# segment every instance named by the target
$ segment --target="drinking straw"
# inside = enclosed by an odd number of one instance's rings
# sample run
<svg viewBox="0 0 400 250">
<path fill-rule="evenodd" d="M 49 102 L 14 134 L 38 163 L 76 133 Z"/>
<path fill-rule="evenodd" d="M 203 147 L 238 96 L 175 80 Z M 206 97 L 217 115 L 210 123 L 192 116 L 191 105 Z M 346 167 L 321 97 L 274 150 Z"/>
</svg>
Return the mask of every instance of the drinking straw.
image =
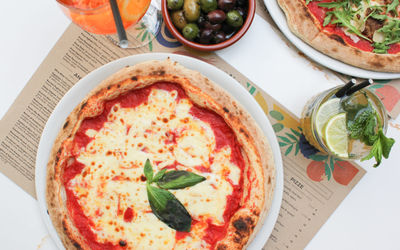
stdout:
<svg viewBox="0 0 400 250">
<path fill-rule="evenodd" d="M 128 46 L 128 41 L 125 30 L 123 24 L 118 6 L 116 0 L 109 0 L 111 7 L 115 24 L 116 26 L 117 31 L 119 40 L 119 46 L 122 48 L 127 48 Z"/>
<path fill-rule="evenodd" d="M 349 96 L 356 92 L 357 91 L 362 89 L 372 84 L 373 82 L 373 80 L 371 79 L 367 79 L 369 80 L 366 80 L 359 84 L 354 86 L 355 87 L 351 87 L 345 94 L 348 96 Z"/>
<path fill-rule="evenodd" d="M 336 92 L 335 96 L 339 98 L 343 97 L 349 89 L 355 85 L 356 81 L 353 77 L 351 80 L 340 89 Z"/>
</svg>

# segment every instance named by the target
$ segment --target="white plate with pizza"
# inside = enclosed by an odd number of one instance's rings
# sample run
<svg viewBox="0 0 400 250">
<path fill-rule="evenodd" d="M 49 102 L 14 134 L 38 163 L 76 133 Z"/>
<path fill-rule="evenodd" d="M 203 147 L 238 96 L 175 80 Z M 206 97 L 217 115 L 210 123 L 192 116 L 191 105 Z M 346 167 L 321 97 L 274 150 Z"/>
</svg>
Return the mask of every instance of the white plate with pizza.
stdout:
<svg viewBox="0 0 400 250">
<path fill-rule="evenodd" d="M 164 248 L 206 248 L 224 246 L 252 249 L 262 249 L 271 234 L 279 213 L 283 190 L 283 169 L 280 151 L 275 134 L 269 121 L 261 108 L 247 90 L 227 74 L 212 65 L 191 57 L 164 53 L 152 53 L 131 56 L 114 61 L 93 71 L 73 86 L 58 104 L 49 119 L 41 137 L 36 160 L 36 191 L 41 214 L 53 240 L 60 249 L 108 247 L 112 249 L 137 248 L 157 248 L 158 243 Z"/>
<path fill-rule="evenodd" d="M 390 22 L 371 18 L 375 15 L 379 19 L 384 10 L 375 11 L 376 7 L 372 8 L 375 12 L 371 14 L 365 4 L 361 4 L 358 8 L 361 14 L 353 13 L 353 18 L 358 18 L 365 21 L 357 22 L 353 20 L 345 27 L 339 26 L 340 24 L 331 24 L 337 22 L 337 15 L 345 21 L 345 17 L 340 15 L 346 11 L 341 5 L 326 5 L 327 7 L 320 7 L 320 5 L 328 4 L 317 1 L 312 1 L 307 5 L 305 0 L 297 0 L 293 1 L 285 0 L 263 0 L 272 18 L 285 36 L 301 51 L 309 57 L 324 66 L 341 73 L 351 76 L 363 78 L 382 79 L 393 79 L 400 78 L 400 67 L 398 61 L 399 53 L 391 54 L 387 52 L 390 46 L 395 46 L 396 52 L 399 44 L 389 45 L 381 43 L 375 48 L 371 45 L 378 39 L 382 40 L 382 32 L 374 32 L 380 31 L 383 26 Z M 379 50 L 387 45 L 386 52 L 380 51 L 384 54 L 366 52 L 374 49 Z M 355 28 L 357 23 L 361 23 L 362 33 Z M 292 23 L 288 23 L 286 16 L 287 14 Z M 369 23 L 365 25 L 367 18 Z M 376 28 L 367 28 L 370 26 Z M 353 5 L 353 9 L 357 8 Z M 324 32 L 320 31 L 322 28 Z M 355 31 L 348 31 L 351 29 Z"/>
</svg>

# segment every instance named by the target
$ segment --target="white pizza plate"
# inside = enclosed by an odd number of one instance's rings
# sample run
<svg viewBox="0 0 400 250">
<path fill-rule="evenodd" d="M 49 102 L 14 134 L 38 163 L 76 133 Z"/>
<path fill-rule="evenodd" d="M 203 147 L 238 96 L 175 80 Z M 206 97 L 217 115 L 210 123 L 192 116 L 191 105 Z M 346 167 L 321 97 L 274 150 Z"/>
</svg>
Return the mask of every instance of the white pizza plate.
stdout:
<svg viewBox="0 0 400 250">
<path fill-rule="evenodd" d="M 45 196 L 46 182 L 46 168 L 53 143 L 57 135 L 65 120 L 70 113 L 93 88 L 98 85 L 101 81 L 127 65 L 134 65 L 141 62 L 151 60 L 164 60 L 169 57 L 173 60 L 178 62 L 187 68 L 195 70 L 201 73 L 218 84 L 227 91 L 241 103 L 255 119 L 266 136 L 272 149 L 276 168 L 276 185 L 271 208 L 268 215 L 261 229 L 248 248 L 249 249 L 261 249 L 268 239 L 273 229 L 278 216 L 281 204 L 283 189 L 283 168 L 280 150 L 275 134 L 269 121 L 261 108 L 248 91 L 226 73 L 209 64 L 194 58 L 180 55 L 164 53 L 150 53 L 146 54 L 134 55 L 111 62 L 95 70 L 82 79 L 71 88 L 61 100 L 56 107 L 47 122 L 42 134 L 37 153 L 35 174 L 36 182 L 36 193 L 39 204 L 41 214 L 52 238 L 56 244 L 60 249 L 64 249 L 61 241 L 58 236 L 47 212 L 47 208 Z"/>
<path fill-rule="evenodd" d="M 298 37 L 291 32 L 287 23 L 286 17 L 284 13 L 281 9 L 277 1 L 278 0 L 263 0 L 272 18 L 275 22 L 283 34 L 300 50 L 309 57 L 315 61 L 326 67 L 341 73 L 351 76 L 363 78 L 380 79 L 393 79 L 400 78 L 400 73 L 390 73 L 373 71 L 367 70 L 352 66 L 332 58 L 322 53 L 310 46 Z"/>
</svg>

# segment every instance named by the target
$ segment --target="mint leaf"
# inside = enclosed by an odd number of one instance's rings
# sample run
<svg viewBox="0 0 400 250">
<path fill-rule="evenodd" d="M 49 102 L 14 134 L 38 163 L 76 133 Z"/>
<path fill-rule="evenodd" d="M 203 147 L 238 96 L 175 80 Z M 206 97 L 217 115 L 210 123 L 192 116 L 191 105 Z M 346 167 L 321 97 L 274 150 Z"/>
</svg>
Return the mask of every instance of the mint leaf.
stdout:
<svg viewBox="0 0 400 250">
<path fill-rule="evenodd" d="M 373 157 L 375 158 L 376 162 L 374 165 L 374 167 L 376 167 L 380 165 L 382 158 L 382 147 L 380 139 L 379 139 L 375 141 L 369 153 L 366 157 L 362 158 L 361 161 L 363 161 L 371 159 Z"/>
<path fill-rule="evenodd" d="M 385 159 L 386 157 L 386 160 L 389 156 L 389 154 L 393 145 L 395 141 L 393 138 L 389 138 L 385 136 L 381 128 L 378 133 L 378 135 L 380 139 L 382 147 L 382 153 Z"/>
<path fill-rule="evenodd" d="M 175 170 L 167 172 L 166 172 L 161 179 L 157 181 L 157 185 L 162 188 L 167 189 L 180 189 L 198 184 L 206 179 L 205 177 L 195 174 L 194 173 L 182 170 Z"/>
<path fill-rule="evenodd" d="M 152 183 L 153 179 L 153 168 L 151 164 L 149 159 L 147 159 L 144 166 L 144 173 L 146 177 L 148 183 Z"/>
<path fill-rule="evenodd" d="M 382 128 L 380 128 L 378 132 L 378 134 L 369 154 L 365 157 L 361 159 L 361 161 L 368 160 L 372 158 L 373 157 L 375 158 L 376 162 L 373 167 L 378 167 L 380 164 L 382 160 L 382 156 L 387 159 L 388 157 L 395 140 L 391 138 L 387 138 L 384 134 L 382 130 Z"/>
<path fill-rule="evenodd" d="M 147 183 L 146 189 L 151 209 L 155 216 L 166 224 L 171 228 L 180 231 L 189 232 L 191 227 L 192 219 L 190 215 L 186 209 L 172 193 L 166 190 L 154 187 Z"/>
<path fill-rule="evenodd" d="M 392 10 L 395 16 L 399 15 L 398 14 L 397 11 L 397 7 L 399 4 L 399 0 L 394 0 L 389 4 L 387 6 L 387 13 L 390 13 Z"/>
</svg>

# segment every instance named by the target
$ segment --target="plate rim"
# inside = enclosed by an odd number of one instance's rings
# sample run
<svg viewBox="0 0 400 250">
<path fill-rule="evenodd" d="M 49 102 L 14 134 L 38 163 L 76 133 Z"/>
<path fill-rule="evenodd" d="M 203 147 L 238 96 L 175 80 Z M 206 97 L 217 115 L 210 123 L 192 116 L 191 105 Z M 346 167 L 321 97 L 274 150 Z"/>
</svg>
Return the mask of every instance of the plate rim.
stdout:
<svg viewBox="0 0 400 250">
<path fill-rule="evenodd" d="M 273 20 L 279 29 L 290 42 L 298 49 L 305 54 L 312 60 L 336 72 L 350 76 L 364 78 L 368 78 L 380 80 L 389 80 L 396 79 L 400 78 L 400 73 L 382 72 L 363 69 L 340 61 L 336 59 L 326 55 L 309 45 L 294 34 L 291 31 L 288 26 L 286 16 L 278 4 L 277 0 L 263 0 L 266 7 Z"/>
<path fill-rule="evenodd" d="M 215 82 L 222 88 L 230 94 L 240 103 L 245 107 L 255 120 L 267 138 L 272 151 L 275 164 L 275 177 L 276 181 L 271 206 L 261 228 L 257 233 L 247 249 L 260 249 L 264 246 L 272 232 L 278 217 L 281 205 L 283 192 L 283 166 L 281 154 L 277 139 L 270 122 L 266 115 L 257 102 L 245 88 L 233 78 L 226 73 L 215 66 L 195 58 L 178 54 L 166 53 L 144 53 L 121 58 L 110 62 L 92 71 L 80 80 L 64 95 L 56 106 L 49 118 L 43 130 L 36 155 L 35 180 L 36 195 L 38 200 L 39 210 L 43 221 L 53 241 L 59 249 L 65 249 L 55 229 L 47 212 L 46 195 L 46 188 L 47 164 L 52 146 L 55 138 L 63 123 L 72 110 L 94 87 L 107 77 L 127 65 L 131 65 L 150 60 L 161 60 L 169 58 L 188 68 L 198 71 L 205 76 Z M 225 79 L 221 82 L 230 82 L 235 81 L 239 88 L 228 88 L 221 86 L 222 85 L 213 79 L 218 78 Z M 67 105 L 72 102 L 77 104 L 73 105 Z M 87 89 L 86 91 L 78 92 L 82 89 Z M 187 63 L 193 66 L 188 67 Z M 231 92 L 238 92 L 236 95 Z M 92 81 L 92 84 L 86 83 Z"/>
</svg>

